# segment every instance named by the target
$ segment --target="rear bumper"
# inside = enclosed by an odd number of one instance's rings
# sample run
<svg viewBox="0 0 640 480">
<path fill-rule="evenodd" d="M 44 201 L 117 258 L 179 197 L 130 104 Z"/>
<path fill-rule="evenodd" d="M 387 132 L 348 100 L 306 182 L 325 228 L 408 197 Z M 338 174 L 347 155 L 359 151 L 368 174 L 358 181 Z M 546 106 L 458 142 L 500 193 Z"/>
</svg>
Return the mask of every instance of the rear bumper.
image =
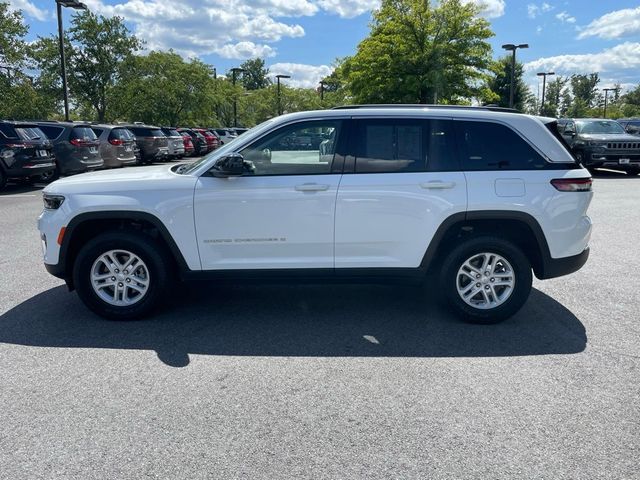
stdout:
<svg viewBox="0 0 640 480">
<path fill-rule="evenodd" d="M 55 170 L 56 165 L 54 160 L 52 159 L 45 163 L 34 163 L 32 164 L 28 163 L 20 165 L 14 165 L 13 168 L 6 170 L 6 174 L 8 178 L 21 178 L 33 176 L 42 174 L 51 171 Z"/>
<path fill-rule="evenodd" d="M 543 270 L 538 277 L 540 279 L 547 279 L 559 277 L 573 273 L 580 269 L 587 261 L 590 253 L 590 249 L 588 246 L 584 251 L 577 255 L 560 258 L 548 258 L 544 261 Z"/>
</svg>

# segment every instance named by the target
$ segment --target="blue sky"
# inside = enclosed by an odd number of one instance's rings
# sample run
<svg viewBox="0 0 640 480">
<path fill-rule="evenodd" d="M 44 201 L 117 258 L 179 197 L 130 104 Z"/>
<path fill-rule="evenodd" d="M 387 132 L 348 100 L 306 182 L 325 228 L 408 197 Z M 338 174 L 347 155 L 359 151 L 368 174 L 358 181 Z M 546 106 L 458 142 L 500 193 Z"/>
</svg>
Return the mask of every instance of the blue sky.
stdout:
<svg viewBox="0 0 640 480">
<path fill-rule="evenodd" d="M 185 56 L 197 56 L 223 72 L 249 58 L 260 56 L 265 58 L 273 73 L 283 73 L 293 75 L 288 82 L 295 86 L 316 86 L 318 80 L 329 73 L 335 58 L 353 54 L 357 45 L 367 34 L 372 9 L 379 5 L 377 0 L 84 0 L 91 10 L 106 15 L 119 15 L 124 17 L 132 31 L 147 42 L 148 49 L 172 48 Z M 525 62 L 528 82 L 535 90 L 537 79 L 534 72 L 553 70 L 560 74 L 600 72 L 602 80 L 600 87 L 607 87 L 618 81 L 626 87 L 640 84 L 640 7 L 637 0 L 549 0 L 545 1 L 509 0 L 467 0 L 484 5 L 483 15 L 489 20 L 496 35 L 491 40 L 495 56 L 503 55 L 500 45 L 507 43 L 529 43 L 530 49 L 518 51 L 518 59 Z M 13 8 L 22 9 L 32 37 L 56 33 L 55 0 L 9 0 Z M 67 25 L 72 12 L 67 11 L 64 18 Z"/>
</svg>

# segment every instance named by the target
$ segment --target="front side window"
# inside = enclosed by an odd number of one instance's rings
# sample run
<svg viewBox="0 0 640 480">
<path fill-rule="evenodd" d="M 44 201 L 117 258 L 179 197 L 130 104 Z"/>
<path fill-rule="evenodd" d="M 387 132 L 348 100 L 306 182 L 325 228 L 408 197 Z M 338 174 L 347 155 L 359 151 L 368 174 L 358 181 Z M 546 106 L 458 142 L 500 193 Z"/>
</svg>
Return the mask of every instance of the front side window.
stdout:
<svg viewBox="0 0 640 480">
<path fill-rule="evenodd" d="M 340 121 L 334 120 L 323 120 L 298 123 L 280 128 L 262 138 L 240 151 L 249 167 L 248 175 L 299 175 L 330 174 L 340 127 Z"/>
<path fill-rule="evenodd" d="M 477 121 L 457 121 L 458 137 L 461 141 L 462 159 L 463 170 L 475 171 L 482 170 L 528 170 L 545 168 L 547 163 L 544 158 L 519 135 L 509 127 L 496 123 Z"/>
</svg>

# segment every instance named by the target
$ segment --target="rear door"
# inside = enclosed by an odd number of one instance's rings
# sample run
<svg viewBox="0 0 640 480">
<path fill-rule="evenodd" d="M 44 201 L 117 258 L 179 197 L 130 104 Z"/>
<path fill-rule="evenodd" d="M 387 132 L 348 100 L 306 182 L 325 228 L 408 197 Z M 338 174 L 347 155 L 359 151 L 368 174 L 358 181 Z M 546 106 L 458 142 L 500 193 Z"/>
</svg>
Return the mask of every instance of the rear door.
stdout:
<svg viewBox="0 0 640 480">
<path fill-rule="evenodd" d="M 460 170 L 455 149 L 453 124 L 450 119 L 362 119 L 353 120 L 352 143 L 337 197 L 335 260 L 336 269 L 357 268 L 414 268 L 419 267 L 434 233 L 445 219 L 453 214 L 465 211 L 467 204 L 465 176 Z"/>
</svg>

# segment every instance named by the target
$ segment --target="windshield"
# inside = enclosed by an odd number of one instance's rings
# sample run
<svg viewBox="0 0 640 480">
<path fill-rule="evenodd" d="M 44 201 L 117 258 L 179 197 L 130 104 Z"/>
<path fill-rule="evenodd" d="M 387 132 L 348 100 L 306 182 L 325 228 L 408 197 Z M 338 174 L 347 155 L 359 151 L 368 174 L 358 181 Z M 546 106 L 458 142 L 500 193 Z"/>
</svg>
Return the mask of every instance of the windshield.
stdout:
<svg viewBox="0 0 640 480">
<path fill-rule="evenodd" d="M 240 140 L 236 140 L 233 142 L 227 143 L 207 155 L 196 161 L 179 169 L 177 173 L 184 174 L 188 174 L 196 170 L 200 166 L 213 158 L 220 158 L 240 145 L 241 147 L 245 143 L 239 144 Z M 273 123 L 273 119 L 270 119 L 248 130 L 246 137 L 251 142 L 251 137 L 259 135 L 265 130 L 269 128 L 270 124 Z"/>
<path fill-rule="evenodd" d="M 585 134 L 623 134 L 626 132 L 619 123 L 614 121 L 600 120 L 596 120 L 592 121 L 577 121 L 576 123 L 578 132 Z"/>
</svg>

